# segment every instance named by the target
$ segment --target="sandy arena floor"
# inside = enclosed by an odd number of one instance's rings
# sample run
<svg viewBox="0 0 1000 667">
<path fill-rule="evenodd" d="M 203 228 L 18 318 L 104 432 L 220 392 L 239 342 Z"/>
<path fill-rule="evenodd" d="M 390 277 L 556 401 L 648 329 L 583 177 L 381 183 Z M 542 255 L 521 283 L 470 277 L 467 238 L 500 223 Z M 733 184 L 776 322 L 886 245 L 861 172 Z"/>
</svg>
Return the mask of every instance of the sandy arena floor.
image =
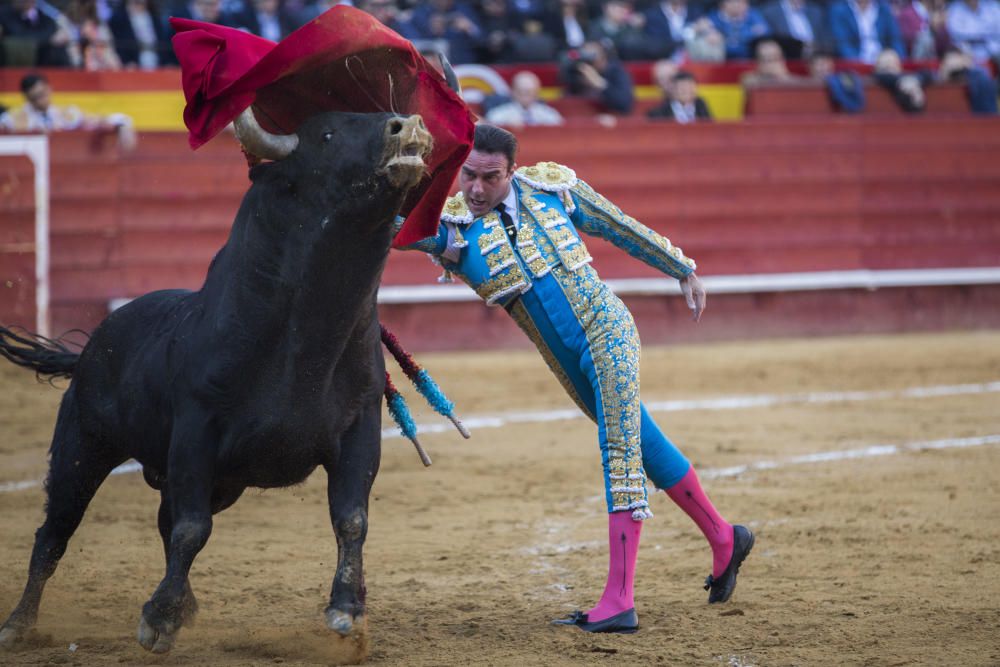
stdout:
<svg viewBox="0 0 1000 667">
<path fill-rule="evenodd" d="M 710 566 L 710 553 L 692 523 L 659 492 L 652 501 L 656 517 L 645 525 L 636 580 L 641 632 L 631 636 L 592 636 L 547 621 L 595 601 L 603 585 L 606 531 L 594 426 L 583 419 L 541 422 L 528 413 L 573 407 L 534 353 L 426 355 L 421 358 L 473 424 L 480 417 L 517 415 L 503 428 L 479 426 L 470 442 L 451 431 L 422 436 L 436 464 L 425 470 L 407 441 L 388 438 L 373 496 L 366 556 L 372 665 L 1000 665 L 1000 383 L 1000 350 L 1000 332 L 981 333 L 747 343 L 645 350 L 642 392 L 647 403 L 697 399 L 699 404 L 669 403 L 657 419 L 701 470 L 710 494 L 725 516 L 752 526 L 759 538 L 730 604 L 708 607 L 701 583 Z M 216 518 L 214 534 L 192 569 L 192 584 L 202 607 L 196 626 L 183 630 L 173 653 L 161 658 L 146 654 L 133 639 L 140 609 L 162 576 L 162 551 L 154 523 L 158 496 L 134 473 L 106 481 L 47 589 L 37 630 L 26 644 L 0 656 L 2 665 L 322 665 L 342 654 L 320 617 L 332 576 L 336 549 L 327 517 L 323 474 L 292 490 L 247 493 L 237 505 Z M 0 621 L 12 609 L 22 589 L 35 528 L 42 518 L 42 489 L 15 483 L 44 477 L 46 452 L 60 392 L 5 362 L 0 365 Z M 721 396 L 780 396 L 768 405 L 719 402 Z M 814 462 L 794 456 L 855 450 L 859 456 Z M 906 388 L 969 385 L 956 392 L 905 393 Z M 418 422 L 439 424 L 442 420 L 418 408 Z M 804 392 L 851 392 L 804 401 Z M 873 445 L 902 445 L 899 450 L 868 450 Z M 904 446 L 935 441 L 935 448 Z"/>
</svg>

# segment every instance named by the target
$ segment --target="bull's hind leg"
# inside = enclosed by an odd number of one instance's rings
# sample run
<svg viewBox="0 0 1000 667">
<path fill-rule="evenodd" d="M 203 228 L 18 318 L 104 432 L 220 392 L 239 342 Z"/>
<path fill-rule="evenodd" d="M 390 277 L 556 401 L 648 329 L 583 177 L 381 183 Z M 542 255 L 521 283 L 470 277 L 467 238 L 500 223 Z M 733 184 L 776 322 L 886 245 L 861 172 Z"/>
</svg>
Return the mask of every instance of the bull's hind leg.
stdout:
<svg viewBox="0 0 1000 667">
<path fill-rule="evenodd" d="M 343 438 L 338 461 L 326 466 L 328 474 L 328 497 L 331 518 L 338 545 L 338 565 L 331 592 L 330 602 L 324 613 L 328 627 L 345 636 L 363 627 L 366 608 L 362 551 L 367 532 L 368 522 L 367 514 L 369 494 L 379 466 L 380 458 L 380 404 L 362 415 L 352 429 Z"/>
<path fill-rule="evenodd" d="M 0 649 L 10 647 L 35 624 L 44 587 L 56 568 L 95 493 L 112 469 L 124 461 L 124 457 L 113 454 L 99 444 L 91 442 L 81 436 L 72 386 L 67 392 L 61 406 L 50 452 L 49 474 L 46 482 L 47 500 L 45 521 L 37 531 L 29 567 L 28 581 L 18 605 L 0 629 Z"/>
<path fill-rule="evenodd" d="M 188 576 L 194 559 L 206 543 L 211 533 L 212 523 L 211 501 L 215 454 L 214 439 L 208 426 L 209 418 L 192 409 L 184 412 L 184 420 L 175 422 L 168 458 L 168 473 L 164 489 L 169 501 L 169 541 L 165 548 L 167 559 L 166 575 L 150 599 L 143 607 L 137 635 L 139 643 L 146 649 L 156 653 L 166 653 L 172 648 L 184 620 L 185 600 L 189 591 Z M 161 531 L 166 532 L 162 517 L 161 506 Z"/>
</svg>

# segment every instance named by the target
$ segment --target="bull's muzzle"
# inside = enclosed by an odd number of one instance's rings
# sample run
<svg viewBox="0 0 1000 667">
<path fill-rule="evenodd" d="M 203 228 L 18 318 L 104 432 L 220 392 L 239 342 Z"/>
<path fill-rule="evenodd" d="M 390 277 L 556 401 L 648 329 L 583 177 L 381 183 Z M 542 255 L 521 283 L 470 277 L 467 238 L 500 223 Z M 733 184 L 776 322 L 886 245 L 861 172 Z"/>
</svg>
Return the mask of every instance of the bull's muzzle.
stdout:
<svg viewBox="0 0 1000 667">
<path fill-rule="evenodd" d="M 384 138 L 384 169 L 393 186 L 407 189 L 416 185 L 423 176 L 426 167 L 425 160 L 431 153 L 433 140 L 420 115 L 410 115 L 412 116 L 391 118 L 386 122 Z"/>
</svg>

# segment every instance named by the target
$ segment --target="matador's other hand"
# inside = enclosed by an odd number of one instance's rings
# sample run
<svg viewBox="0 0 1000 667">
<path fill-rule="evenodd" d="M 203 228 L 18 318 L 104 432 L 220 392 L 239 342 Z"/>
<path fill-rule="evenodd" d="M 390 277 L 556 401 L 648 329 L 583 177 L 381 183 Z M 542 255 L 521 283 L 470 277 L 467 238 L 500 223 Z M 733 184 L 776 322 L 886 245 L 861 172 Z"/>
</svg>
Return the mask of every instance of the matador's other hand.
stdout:
<svg viewBox="0 0 1000 667">
<path fill-rule="evenodd" d="M 693 312 L 693 321 L 700 321 L 701 316 L 704 311 L 706 306 L 707 296 L 705 289 L 700 279 L 693 272 L 679 281 L 682 292 L 686 300 L 688 306 Z"/>
</svg>

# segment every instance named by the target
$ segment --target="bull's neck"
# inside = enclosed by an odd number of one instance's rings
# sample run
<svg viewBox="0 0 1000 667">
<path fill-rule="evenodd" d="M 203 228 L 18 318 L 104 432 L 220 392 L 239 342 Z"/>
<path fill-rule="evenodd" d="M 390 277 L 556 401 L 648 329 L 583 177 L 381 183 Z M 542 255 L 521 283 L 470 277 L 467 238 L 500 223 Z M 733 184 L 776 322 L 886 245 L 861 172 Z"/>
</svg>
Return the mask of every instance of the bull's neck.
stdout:
<svg viewBox="0 0 1000 667">
<path fill-rule="evenodd" d="M 366 339 L 363 334 L 375 326 L 377 292 L 391 243 L 391 221 L 396 211 L 350 216 L 337 213 L 313 219 L 290 214 L 281 219 L 281 225 L 263 225 L 242 214 L 243 224 L 235 226 L 220 266 L 211 269 L 205 292 L 218 300 L 216 307 L 228 321 L 244 328 L 240 337 L 254 340 L 259 350 L 286 356 L 282 361 L 290 369 L 304 365 L 314 368 L 330 366 L 338 360 L 349 342 Z M 221 285 L 221 289 L 208 289 L 214 280 Z"/>
</svg>

